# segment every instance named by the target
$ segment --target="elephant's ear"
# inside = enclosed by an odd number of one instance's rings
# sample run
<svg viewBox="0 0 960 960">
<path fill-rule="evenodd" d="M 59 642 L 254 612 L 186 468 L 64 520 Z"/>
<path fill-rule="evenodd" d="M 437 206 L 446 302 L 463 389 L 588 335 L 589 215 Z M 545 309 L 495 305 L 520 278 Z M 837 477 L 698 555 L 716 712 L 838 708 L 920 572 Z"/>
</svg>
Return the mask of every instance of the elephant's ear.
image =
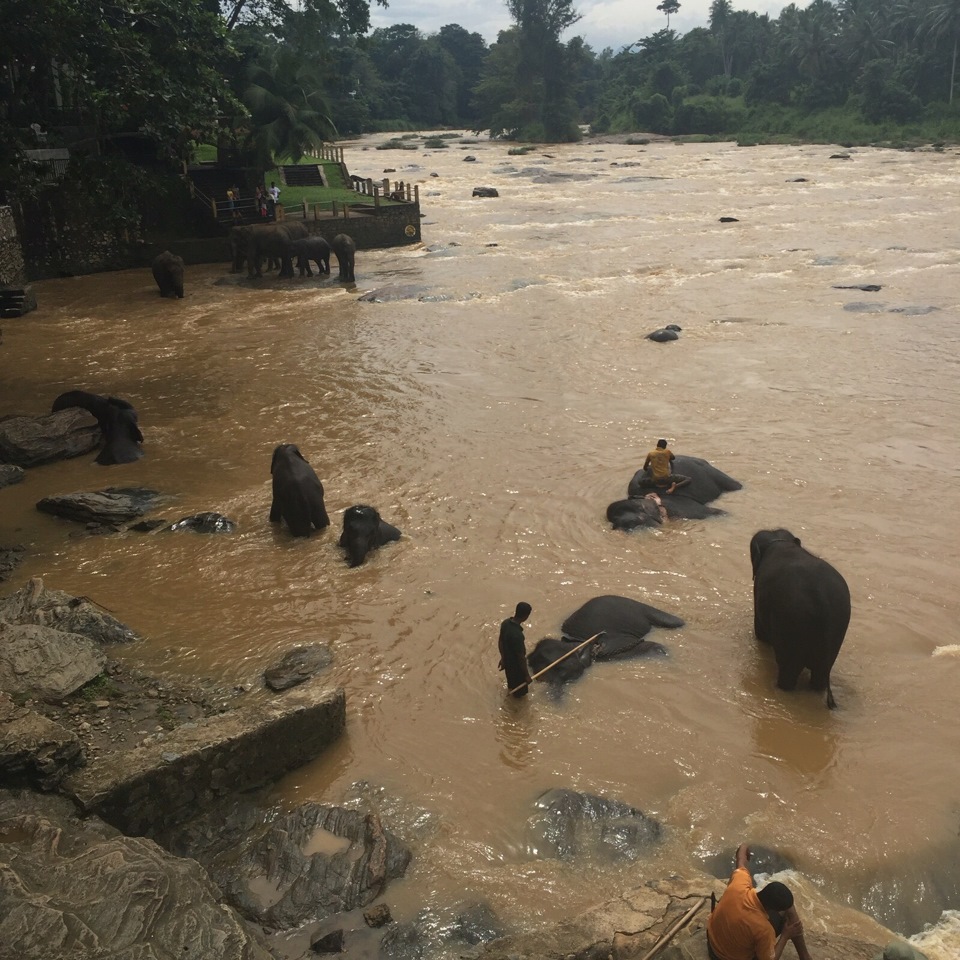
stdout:
<svg viewBox="0 0 960 960">
<path fill-rule="evenodd" d="M 794 537 L 794 541 L 797 546 L 802 546 L 800 538 Z"/>
<path fill-rule="evenodd" d="M 274 451 L 272 456 L 270 473 L 272 474 L 274 471 L 276 466 L 279 453 L 281 448 L 277 447 Z"/>
</svg>

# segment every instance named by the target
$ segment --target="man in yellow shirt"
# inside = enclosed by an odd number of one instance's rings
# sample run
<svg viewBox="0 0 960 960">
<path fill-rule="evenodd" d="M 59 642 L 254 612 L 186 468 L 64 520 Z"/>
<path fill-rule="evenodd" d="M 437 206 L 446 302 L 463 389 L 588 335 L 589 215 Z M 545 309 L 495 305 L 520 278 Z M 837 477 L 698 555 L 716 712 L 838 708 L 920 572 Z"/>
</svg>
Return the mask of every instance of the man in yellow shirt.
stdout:
<svg viewBox="0 0 960 960">
<path fill-rule="evenodd" d="M 800 960 L 811 960 L 803 935 L 803 925 L 793 905 L 793 895 L 785 885 L 775 881 L 768 884 L 760 891 L 755 890 L 747 864 L 750 858 L 750 848 L 742 843 L 736 852 L 736 865 L 726 890 L 711 914 L 707 926 L 708 949 L 711 960 L 779 960 L 788 941 L 793 942 Z"/>
<path fill-rule="evenodd" d="M 643 470 L 649 473 L 649 477 L 644 477 L 641 483 L 641 488 L 652 488 L 671 494 L 690 483 L 692 478 L 672 473 L 672 466 L 675 456 L 668 448 L 666 439 L 659 439 L 655 450 L 649 451 L 643 466 Z"/>
</svg>

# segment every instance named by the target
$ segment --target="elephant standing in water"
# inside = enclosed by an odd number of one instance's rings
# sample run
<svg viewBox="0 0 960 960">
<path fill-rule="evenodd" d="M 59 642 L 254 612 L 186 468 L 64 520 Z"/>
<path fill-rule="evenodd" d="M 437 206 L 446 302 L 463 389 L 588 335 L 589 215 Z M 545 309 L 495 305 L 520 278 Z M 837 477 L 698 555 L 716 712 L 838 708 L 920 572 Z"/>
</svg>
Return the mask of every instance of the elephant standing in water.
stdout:
<svg viewBox="0 0 960 960">
<path fill-rule="evenodd" d="M 789 530 L 781 529 L 758 531 L 751 540 L 750 551 L 754 583 L 754 626 L 757 640 L 773 646 L 778 666 L 777 686 L 786 691 L 795 690 L 801 671 L 809 668 L 811 689 L 827 693 L 827 706 L 831 709 L 837 707 L 830 686 L 830 672 L 842 645 L 851 615 L 850 593 L 845 579 L 831 564 L 807 552 Z"/>
<path fill-rule="evenodd" d="M 338 261 L 339 269 L 339 280 L 347 282 L 355 282 L 355 258 L 356 246 L 353 238 L 346 234 L 337 234 L 331 242 L 331 248 Z"/>
<path fill-rule="evenodd" d="M 134 462 L 144 455 L 140 445 L 144 440 L 138 424 L 138 415 L 132 404 L 125 400 L 111 396 L 106 397 L 81 390 L 72 390 L 59 395 L 52 404 L 52 413 L 75 406 L 86 409 L 96 418 L 104 440 L 103 447 L 94 462 L 103 465 L 110 465 Z"/>
<path fill-rule="evenodd" d="M 724 511 L 707 505 L 724 492 L 742 489 L 742 484 L 700 457 L 676 456 L 671 469 L 676 473 L 691 478 L 691 482 L 679 488 L 672 495 L 661 489 L 655 491 L 668 517 L 675 519 L 701 519 L 711 516 L 723 515 Z M 610 504 L 607 509 L 607 517 L 615 529 L 630 530 L 638 527 L 659 525 L 662 519 L 644 499 L 651 491 L 648 472 L 640 469 L 628 484 L 628 498 Z"/>
<path fill-rule="evenodd" d="M 304 458 L 296 445 L 287 443 L 276 447 L 273 454 L 271 466 L 273 498 L 269 518 L 271 522 L 285 521 L 293 536 L 309 537 L 314 529 L 321 530 L 330 524 L 324 503 L 324 489 L 314 470 Z"/>
<path fill-rule="evenodd" d="M 281 222 L 252 226 L 249 233 L 245 235 L 247 250 L 248 277 L 261 277 L 262 260 L 265 256 L 277 258 L 280 262 L 281 266 L 278 276 L 282 278 L 293 278 L 292 260 L 289 248 L 292 241 L 309 236 L 308 226 L 301 222 Z"/>
<path fill-rule="evenodd" d="M 168 251 L 164 251 L 152 260 L 152 272 L 162 297 L 169 297 L 184 298 L 184 293 L 183 281 L 184 277 L 184 262 L 181 257 Z"/>
<path fill-rule="evenodd" d="M 360 566 L 369 552 L 389 542 L 399 540 L 401 536 L 400 530 L 382 519 L 376 509 L 367 505 L 353 505 L 345 511 L 343 517 L 343 530 L 338 544 L 346 551 L 350 567 Z"/>
<path fill-rule="evenodd" d="M 310 260 L 314 260 L 320 273 L 330 273 L 330 265 L 331 247 L 324 237 L 315 234 L 292 241 L 289 248 L 291 257 L 296 258 L 300 277 L 313 275 L 310 266 Z"/>
</svg>

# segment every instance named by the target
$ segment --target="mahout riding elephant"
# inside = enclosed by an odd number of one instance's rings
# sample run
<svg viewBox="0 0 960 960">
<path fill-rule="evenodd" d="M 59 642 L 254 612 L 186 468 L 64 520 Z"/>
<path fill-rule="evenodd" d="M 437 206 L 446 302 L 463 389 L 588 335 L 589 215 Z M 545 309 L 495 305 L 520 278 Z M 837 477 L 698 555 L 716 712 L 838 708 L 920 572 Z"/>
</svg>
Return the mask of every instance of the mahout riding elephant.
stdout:
<svg viewBox="0 0 960 960">
<path fill-rule="evenodd" d="M 330 273 L 330 265 L 331 247 L 324 237 L 314 234 L 309 236 L 293 240 L 289 247 L 291 257 L 296 258 L 300 277 L 313 275 L 310 266 L 310 260 L 314 260 L 320 273 Z"/>
<path fill-rule="evenodd" d="M 128 401 L 112 396 L 103 396 L 80 390 L 72 390 L 59 395 L 53 402 L 52 412 L 74 407 L 86 409 L 96 418 L 103 437 L 103 447 L 95 460 L 99 465 L 110 465 L 134 462 L 144 456 L 140 445 L 143 441 L 135 408 Z"/>
<path fill-rule="evenodd" d="M 751 538 L 750 549 L 754 586 L 754 626 L 757 639 L 773 647 L 778 667 L 777 687 L 789 691 L 795 690 L 801 671 L 809 668 L 811 689 L 827 692 L 827 707 L 836 708 L 830 685 L 830 672 L 841 648 L 850 619 L 851 607 L 849 588 L 843 576 L 828 562 L 809 553 L 788 529 L 760 530 Z"/>
<path fill-rule="evenodd" d="M 162 297 L 171 297 L 184 298 L 183 282 L 184 276 L 184 262 L 182 258 L 167 250 L 156 256 L 152 262 L 152 272 Z"/>
<path fill-rule="evenodd" d="M 271 466 L 273 498 L 269 518 L 271 522 L 285 521 L 293 536 L 310 536 L 314 528 L 321 530 L 330 524 L 324 503 L 324 491 L 321 481 L 295 444 L 286 443 L 277 446 L 273 453 Z"/>
<path fill-rule="evenodd" d="M 355 258 L 356 246 L 353 238 L 346 234 L 341 233 L 336 235 L 331 242 L 332 253 L 337 257 L 339 268 L 339 280 L 347 282 L 355 282 Z"/>
<path fill-rule="evenodd" d="M 289 251 L 289 246 L 292 241 L 309 235 L 309 230 L 304 222 L 284 222 L 253 226 L 250 233 L 246 235 L 248 276 L 262 277 L 261 267 L 264 256 L 279 258 L 281 266 L 278 276 L 282 278 L 293 278 L 292 260 Z"/>
<path fill-rule="evenodd" d="M 683 626 L 685 622 L 678 617 L 631 598 L 614 595 L 604 595 L 589 600 L 564 621 L 561 628 L 564 637 L 581 642 L 602 631 L 603 635 L 591 646 L 594 660 L 604 660 L 626 655 L 665 654 L 667 650 L 660 644 L 642 639 L 653 627 L 676 628 Z"/>
<path fill-rule="evenodd" d="M 346 551 L 350 567 L 361 566 L 369 552 L 391 541 L 400 540 L 401 531 L 381 518 L 379 513 L 374 507 L 367 505 L 354 505 L 345 510 L 343 516 L 343 529 L 338 544 Z"/>
<path fill-rule="evenodd" d="M 674 473 L 691 478 L 691 482 L 681 487 L 671 494 L 661 489 L 654 489 L 669 517 L 675 519 L 702 519 L 712 516 L 722 515 L 725 511 L 707 505 L 724 492 L 742 489 L 742 484 L 700 457 L 678 456 L 672 462 L 671 469 Z M 628 499 L 614 502 L 607 507 L 607 517 L 615 529 L 631 530 L 641 526 L 655 525 L 650 507 L 633 502 L 645 497 L 651 490 L 649 473 L 641 468 L 628 483 Z"/>
</svg>

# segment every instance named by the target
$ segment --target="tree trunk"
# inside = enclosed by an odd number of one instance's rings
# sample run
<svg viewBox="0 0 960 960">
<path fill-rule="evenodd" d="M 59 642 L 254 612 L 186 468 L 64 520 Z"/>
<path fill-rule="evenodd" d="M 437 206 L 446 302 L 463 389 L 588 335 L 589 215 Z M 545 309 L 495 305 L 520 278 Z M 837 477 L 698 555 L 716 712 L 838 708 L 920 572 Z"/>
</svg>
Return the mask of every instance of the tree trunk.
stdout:
<svg viewBox="0 0 960 960">
<path fill-rule="evenodd" d="M 960 43 L 960 37 L 955 37 L 952 59 L 949 100 L 948 102 L 952 105 L 954 92 L 956 68 L 958 49 L 958 43 Z"/>
</svg>

